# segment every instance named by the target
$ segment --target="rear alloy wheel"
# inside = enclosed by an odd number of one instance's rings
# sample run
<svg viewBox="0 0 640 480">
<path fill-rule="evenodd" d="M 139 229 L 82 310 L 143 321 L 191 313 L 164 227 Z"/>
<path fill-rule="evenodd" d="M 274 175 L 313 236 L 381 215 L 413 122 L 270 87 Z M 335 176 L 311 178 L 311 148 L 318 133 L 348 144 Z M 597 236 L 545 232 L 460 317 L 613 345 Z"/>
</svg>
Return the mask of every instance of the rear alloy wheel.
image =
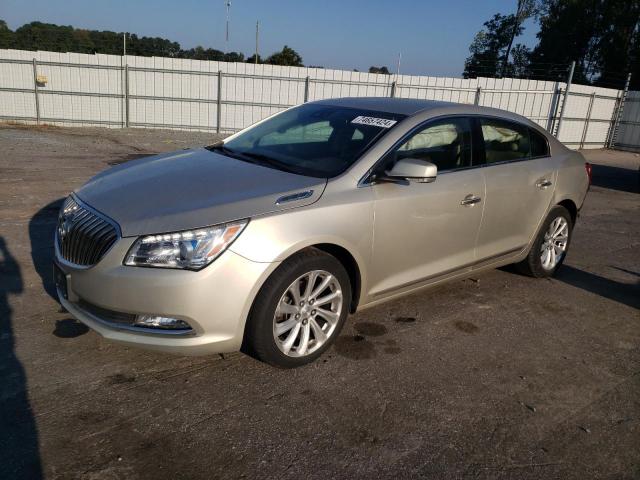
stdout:
<svg viewBox="0 0 640 480">
<path fill-rule="evenodd" d="M 571 216 L 565 207 L 558 205 L 551 209 L 536 238 L 527 257 L 521 262 L 515 265 L 521 272 L 534 277 L 549 277 L 553 275 L 564 261 L 570 241 L 572 232 L 573 224 Z"/>
<path fill-rule="evenodd" d="M 553 220 L 544 236 L 544 240 L 540 249 L 540 256 L 542 267 L 546 270 L 552 271 L 557 266 L 564 256 L 567 248 L 569 235 L 569 224 L 564 217 L 559 216 Z"/>
<path fill-rule="evenodd" d="M 351 288 L 348 274 L 340 262 L 334 257 L 312 247 L 285 261 L 266 281 L 255 300 L 245 331 L 243 350 L 261 360 L 276 366 L 288 368 L 299 366 L 313 361 L 327 349 L 338 335 L 347 316 L 351 299 Z"/>
</svg>

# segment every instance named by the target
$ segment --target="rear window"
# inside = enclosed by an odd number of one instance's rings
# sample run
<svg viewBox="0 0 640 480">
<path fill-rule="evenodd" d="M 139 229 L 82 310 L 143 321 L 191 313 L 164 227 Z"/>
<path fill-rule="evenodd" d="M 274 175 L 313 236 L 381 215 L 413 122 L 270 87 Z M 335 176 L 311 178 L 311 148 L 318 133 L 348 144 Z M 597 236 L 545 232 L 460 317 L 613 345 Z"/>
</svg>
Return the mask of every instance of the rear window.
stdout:
<svg viewBox="0 0 640 480">
<path fill-rule="evenodd" d="M 532 129 L 529 129 L 530 134 L 531 154 L 532 158 L 549 156 L 549 150 L 548 143 L 545 137 L 541 134 Z"/>
<path fill-rule="evenodd" d="M 484 143 L 486 163 L 493 163 L 517 160 L 529 158 L 530 154 L 529 129 L 527 127 L 510 122 L 496 119 L 481 119 L 480 121 Z"/>
</svg>

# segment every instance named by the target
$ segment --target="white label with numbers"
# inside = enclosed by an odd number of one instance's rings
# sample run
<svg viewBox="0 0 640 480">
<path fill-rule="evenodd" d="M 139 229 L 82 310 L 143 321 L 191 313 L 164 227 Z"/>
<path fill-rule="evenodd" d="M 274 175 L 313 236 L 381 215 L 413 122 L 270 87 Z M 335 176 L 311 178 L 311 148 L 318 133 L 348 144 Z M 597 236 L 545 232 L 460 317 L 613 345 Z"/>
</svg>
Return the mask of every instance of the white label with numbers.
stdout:
<svg viewBox="0 0 640 480">
<path fill-rule="evenodd" d="M 351 123 L 358 124 L 373 126 L 384 128 L 389 128 L 398 122 L 394 120 L 373 117 L 363 116 L 359 116 L 351 121 Z"/>
</svg>

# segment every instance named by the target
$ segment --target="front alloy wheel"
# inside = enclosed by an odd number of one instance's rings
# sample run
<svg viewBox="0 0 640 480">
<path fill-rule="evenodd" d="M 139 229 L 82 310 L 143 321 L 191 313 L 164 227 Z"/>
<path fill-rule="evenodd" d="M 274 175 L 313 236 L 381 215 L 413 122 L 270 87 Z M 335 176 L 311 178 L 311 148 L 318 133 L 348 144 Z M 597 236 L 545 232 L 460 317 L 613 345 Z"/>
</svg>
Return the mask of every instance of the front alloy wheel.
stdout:
<svg viewBox="0 0 640 480">
<path fill-rule="evenodd" d="M 338 324 L 343 306 L 343 297 L 339 282 L 331 273 L 323 270 L 314 270 L 299 277 L 290 285 L 280 299 L 273 320 L 273 333 L 276 344 L 283 354 L 293 357 L 299 357 L 311 354 L 320 348 L 333 334 Z"/>
<path fill-rule="evenodd" d="M 348 314 L 351 300 L 351 284 L 349 276 L 343 265 L 335 257 L 315 248 L 308 248 L 283 262 L 265 282 L 255 300 L 246 326 L 243 347 L 243 351 L 273 365 L 287 368 L 296 367 L 313 361 L 329 348 L 333 341 L 338 336 Z"/>
</svg>

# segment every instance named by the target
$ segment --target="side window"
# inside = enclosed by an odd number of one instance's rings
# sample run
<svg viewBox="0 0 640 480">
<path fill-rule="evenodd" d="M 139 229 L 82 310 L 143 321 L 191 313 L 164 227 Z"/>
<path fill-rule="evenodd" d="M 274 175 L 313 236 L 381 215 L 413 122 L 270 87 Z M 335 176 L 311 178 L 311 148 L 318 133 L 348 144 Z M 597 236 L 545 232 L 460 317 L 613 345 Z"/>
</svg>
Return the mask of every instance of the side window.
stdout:
<svg viewBox="0 0 640 480">
<path fill-rule="evenodd" d="M 530 136 L 531 150 L 531 156 L 532 158 L 549 156 L 549 149 L 547 141 L 545 137 L 541 134 L 532 129 L 529 129 Z"/>
<path fill-rule="evenodd" d="M 527 127 L 506 121 L 496 119 L 482 118 L 480 121 L 484 142 L 486 159 L 487 164 L 528 158 L 530 154 L 529 129 Z"/>
<path fill-rule="evenodd" d="M 444 171 L 471 166 L 472 131 L 469 119 L 465 118 L 451 118 L 430 123 L 423 129 L 414 134 L 394 152 L 394 161 L 406 158 L 415 158 L 430 162 L 436 165 L 439 171 Z"/>
</svg>

